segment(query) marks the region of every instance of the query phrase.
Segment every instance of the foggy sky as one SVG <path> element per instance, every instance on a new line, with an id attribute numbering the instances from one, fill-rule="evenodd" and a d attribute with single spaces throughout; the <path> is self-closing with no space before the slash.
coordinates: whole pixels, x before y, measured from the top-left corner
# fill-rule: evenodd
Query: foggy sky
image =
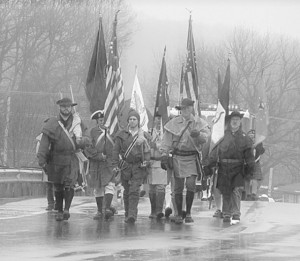
<path id="1" fill-rule="evenodd" d="M 154 67 L 160 67 L 163 50 L 165 45 L 167 46 L 167 62 L 175 57 L 178 52 L 185 52 L 187 36 L 189 14 L 188 10 L 192 10 L 193 28 L 195 43 L 200 42 L 207 44 L 225 41 L 228 34 L 232 32 L 234 28 L 241 27 L 257 31 L 260 33 L 267 33 L 300 39 L 300 29 L 299 31 L 300 19 L 299 13 L 300 7 L 300 1 L 294 0 L 182 0 L 130 0 L 128 1 L 136 15 L 139 30 L 134 34 L 133 43 L 121 59 L 124 83 L 126 89 L 125 94 L 126 98 L 130 98 L 132 88 L 134 79 L 135 65 L 138 65 L 138 76 L 142 81 L 148 79 Z"/>

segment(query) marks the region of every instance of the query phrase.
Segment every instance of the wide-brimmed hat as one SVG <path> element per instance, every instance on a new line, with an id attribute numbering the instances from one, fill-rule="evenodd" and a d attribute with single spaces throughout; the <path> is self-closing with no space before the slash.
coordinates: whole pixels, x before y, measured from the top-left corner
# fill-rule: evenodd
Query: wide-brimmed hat
<path id="1" fill-rule="evenodd" d="M 182 110 L 180 109 L 190 106 L 194 106 L 194 101 L 188 98 L 184 98 L 181 103 L 182 104 L 174 107 L 178 110 Z"/>
<path id="2" fill-rule="evenodd" d="M 233 110 L 229 116 L 229 118 L 236 117 L 243 118 L 244 114 L 239 112 L 240 111 L 235 110 L 234 112 Z"/>
<path id="3" fill-rule="evenodd" d="M 91 116 L 92 121 L 93 120 L 97 120 L 97 119 L 105 117 L 104 116 L 104 110 L 99 110 L 95 111 Z"/>
<path id="4" fill-rule="evenodd" d="M 57 101 L 56 104 L 60 106 L 76 106 L 77 104 L 78 103 L 73 103 L 71 99 L 66 97 L 64 98 L 63 98 Z"/>

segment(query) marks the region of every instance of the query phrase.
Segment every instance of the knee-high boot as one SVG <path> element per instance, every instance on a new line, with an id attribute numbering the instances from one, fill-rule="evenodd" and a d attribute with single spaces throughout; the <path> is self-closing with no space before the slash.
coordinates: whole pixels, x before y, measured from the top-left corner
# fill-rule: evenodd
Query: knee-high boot
<path id="1" fill-rule="evenodd" d="M 176 224 L 181 224 L 183 222 L 182 217 L 182 207 L 183 195 L 181 194 L 175 194 L 175 199 L 177 210 L 177 215 L 175 221 Z"/>
<path id="2" fill-rule="evenodd" d="M 165 199 L 165 193 L 163 192 L 158 192 L 156 196 L 156 217 L 157 219 L 161 219 L 163 216 L 164 218 L 163 207 Z"/>
<path id="3" fill-rule="evenodd" d="M 102 218 L 102 213 L 103 201 L 103 197 L 95 197 L 97 206 L 97 211 L 96 215 L 92 218 L 95 220 L 98 220 Z"/>
<path id="4" fill-rule="evenodd" d="M 53 210 L 55 208 L 54 191 L 54 187 L 53 183 L 47 182 L 47 188 L 46 186 L 47 195 L 47 199 L 48 205 L 46 209 L 47 210 Z"/>
<path id="5" fill-rule="evenodd" d="M 149 197 L 151 206 L 151 215 L 150 213 L 149 218 L 155 218 L 156 216 L 156 194 L 154 193 L 149 193 Z"/>
<path id="6" fill-rule="evenodd" d="M 186 198 L 186 212 L 187 210 L 185 221 L 186 223 L 190 223 L 194 221 L 193 220 L 191 217 L 191 209 L 193 202 L 194 196 L 194 192 L 191 191 L 187 191 Z"/>
<path id="7" fill-rule="evenodd" d="M 70 188 L 66 188 L 68 189 L 65 189 L 64 194 L 65 192 L 65 206 L 64 210 L 63 215 L 64 220 L 68 220 L 70 218 L 70 214 L 69 211 L 74 195 L 74 189 Z"/>
<path id="8" fill-rule="evenodd" d="M 110 208 L 111 207 L 111 203 L 113 198 L 113 194 L 111 194 L 107 193 L 106 195 L 105 193 L 105 218 L 108 219 L 113 216 L 113 213 Z"/>
<path id="9" fill-rule="evenodd" d="M 62 221 L 63 219 L 63 205 L 64 193 L 62 189 L 63 188 L 59 186 L 55 186 L 55 195 L 56 205 L 58 212 L 55 217 L 57 221 Z"/>

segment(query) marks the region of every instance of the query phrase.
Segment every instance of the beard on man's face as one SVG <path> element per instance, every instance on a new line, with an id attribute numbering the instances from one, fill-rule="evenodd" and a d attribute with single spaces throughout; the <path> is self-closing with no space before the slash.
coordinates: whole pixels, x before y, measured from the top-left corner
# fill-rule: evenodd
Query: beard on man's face
<path id="1" fill-rule="evenodd" d="M 70 110 L 63 108 L 64 109 L 60 109 L 60 113 L 65 117 L 69 116 L 71 114 L 71 110 Z"/>

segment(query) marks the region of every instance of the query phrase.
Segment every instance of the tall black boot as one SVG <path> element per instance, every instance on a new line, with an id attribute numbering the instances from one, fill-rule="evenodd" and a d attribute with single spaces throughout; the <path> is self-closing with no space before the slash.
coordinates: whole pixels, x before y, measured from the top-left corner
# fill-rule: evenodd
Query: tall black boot
<path id="1" fill-rule="evenodd" d="M 68 220 L 70 218 L 70 214 L 69 211 L 74 195 L 74 189 L 70 188 L 66 188 L 64 192 L 65 192 L 65 206 L 64 210 L 63 215 L 64 220 Z"/>
<path id="2" fill-rule="evenodd" d="M 102 218 L 102 213 L 103 201 L 103 197 L 98 197 L 94 198 L 96 199 L 97 208 L 97 212 L 95 216 L 93 218 L 94 220 L 98 220 Z"/>
<path id="3" fill-rule="evenodd" d="M 50 211 L 54 209 L 55 208 L 54 191 L 54 187 L 53 183 L 49 182 L 47 182 L 46 187 L 47 195 L 47 199 L 48 205 L 46 209 L 48 211 Z"/>
<path id="4" fill-rule="evenodd" d="M 150 213 L 149 218 L 155 218 L 156 216 L 156 194 L 154 193 L 149 193 L 149 197 L 151 206 L 151 215 Z"/>
<path id="5" fill-rule="evenodd" d="M 163 192 L 158 192 L 156 196 L 156 218 L 158 219 L 162 219 L 160 218 L 164 217 L 163 209 L 165 198 L 165 193 Z"/>
<path id="6" fill-rule="evenodd" d="M 191 209 L 193 202 L 194 196 L 194 192 L 190 191 L 187 191 L 186 198 L 186 216 L 185 221 L 186 223 L 190 223 L 194 222 L 191 216 Z"/>
<path id="7" fill-rule="evenodd" d="M 105 219 L 108 219 L 113 216 L 113 212 L 111 210 L 111 203 L 113 198 L 113 194 L 105 194 Z"/>
<path id="8" fill-rule="evenodd" d="M 63 202 L 64 196 L 63 187 L 59 184 L 55 186 L 55 197 L 56 205 L 58 212 L 56 215 L 56 220 L 58 221 L 62 221 L 63 219 Z"/>
<path id="9" fill-rule="evenodd" d="M 183 197 L 182 193 L 180 194 L 175 194 L 175 201 L 177 209 L 177 213 L 178 211 L 175 221 L 176 224 L 181 224 L 183 222 L 182 217 L 182 205 Z"/>

